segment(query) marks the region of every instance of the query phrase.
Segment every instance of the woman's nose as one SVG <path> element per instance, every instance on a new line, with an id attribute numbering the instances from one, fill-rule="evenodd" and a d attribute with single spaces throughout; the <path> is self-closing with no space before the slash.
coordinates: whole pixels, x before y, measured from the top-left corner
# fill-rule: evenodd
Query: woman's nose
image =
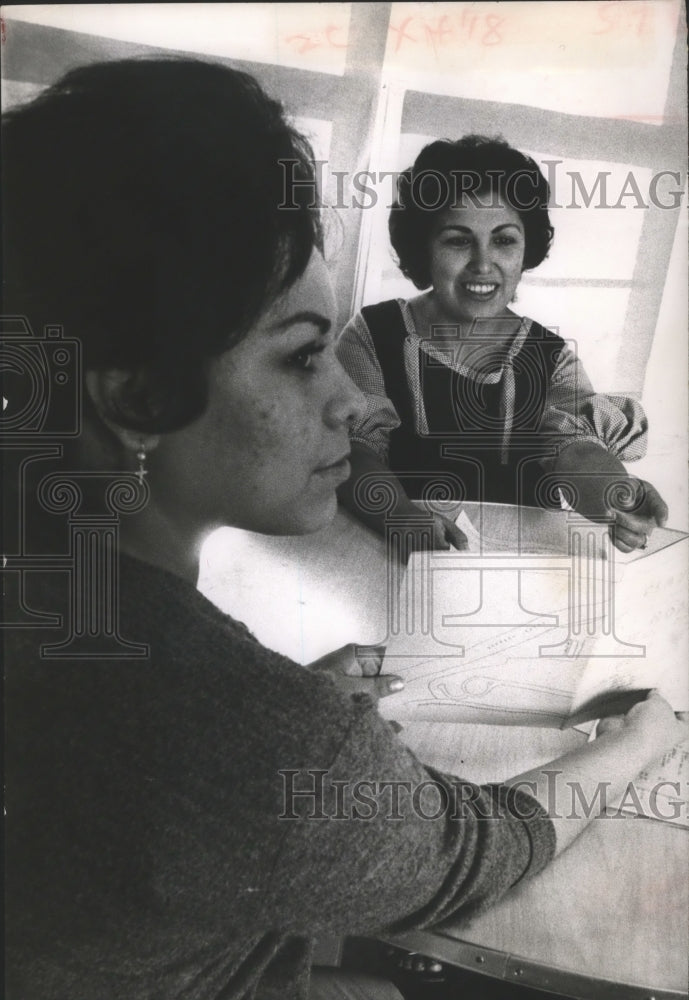
<path id="1" fill-rule="evenodd" d="M 365 396 L 352 380 L 337 360 L 334 375 L 334 386 L 332 394 L 326 407 L 325 418 L 327 423 L 332 427 L 349 426 L 364 414 L 366 403 Z"/>
<path id="2" fill-rule="evenodd" d="M 490 272 L 491 268 L 491 263 L 489 249 L 488 245 L 474 244 L 470 265 L 470 269 L 477 274 L 485 274 Z"/>

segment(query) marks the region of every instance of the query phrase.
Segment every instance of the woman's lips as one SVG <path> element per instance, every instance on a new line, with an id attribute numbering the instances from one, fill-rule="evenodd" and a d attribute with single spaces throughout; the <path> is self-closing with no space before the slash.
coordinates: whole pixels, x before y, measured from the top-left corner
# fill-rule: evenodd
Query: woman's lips
<path id="1" fill-rule="evenodd" d="M 319 467 L 315 470 L 316 474 L 332 480 L 336 482 L 343 482 L 347 480 L 351 473 L 351 467 L 348 458 L 348 454 L 341 459 L 328 465 Z"/>
<path id="2" fill-rule="evenodd" d="M 482 300 L 491 298 L 499 288 L 498 284 L 490 282 L 466 282 L 461 286 L 467 294 L 473 298 Z"/>

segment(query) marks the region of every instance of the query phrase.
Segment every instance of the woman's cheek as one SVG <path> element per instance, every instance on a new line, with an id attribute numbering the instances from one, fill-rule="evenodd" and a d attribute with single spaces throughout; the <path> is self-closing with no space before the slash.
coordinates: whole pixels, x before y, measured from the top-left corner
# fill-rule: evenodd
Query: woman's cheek
<path id="1" fill-rule="evenodd" d="M 308 452 L 309 444 L 314 436 L 315 421 L 309 418 L 308 400 L 305 393 L 301 399 L 285 395 L 268 405 L 261 406 L 257 413 L 250 436 L 258 456 L 265 462 L 270 463 L 274 469 L 278 463 L 286 468 L 292 468 L 297 464 L 297 460 Z M 299 389 L 294 395 L 299 396 Z"/>

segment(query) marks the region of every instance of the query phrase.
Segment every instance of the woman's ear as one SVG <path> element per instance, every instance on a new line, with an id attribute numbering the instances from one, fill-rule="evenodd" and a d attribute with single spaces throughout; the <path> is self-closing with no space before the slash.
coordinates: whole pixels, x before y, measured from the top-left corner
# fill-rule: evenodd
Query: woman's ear
<path id="1" fill-rule="evenodd" d="M 131 429 L 120 424 L 114 417 L 118 412 L 125 412 L 126 387 L 131 384 L 132 374 L 126 371 L 113 369 L 104 371 L 87 370 L 85 378 L 86 389 L 99 417 L 126 450 L 137 452 L 143 447 L 147 452 L 156 448 L 159 442 L 159 435 Z"/>

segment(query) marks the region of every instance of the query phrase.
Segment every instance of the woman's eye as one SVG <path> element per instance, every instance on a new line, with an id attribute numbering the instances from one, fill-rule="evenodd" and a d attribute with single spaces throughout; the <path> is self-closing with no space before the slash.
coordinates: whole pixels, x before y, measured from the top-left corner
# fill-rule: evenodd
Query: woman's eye
<path id="1" fill-rule="evenodd" d="M 495 245 L 500 246 L 510 246 L 515 244 L 515 239 L 511 237 L 502 236 L 500 237 L 496 237 L 494 240 Z"/>
<path id="2" fill-rule="evenodd" d="M 315 359 L 325 350 L 325 345 L 321 344 L 310 344 L 302 347 L 291 354 L 288 360 L 289 366 L 301 371 L 310 371 L 314 369 L 314 365 Z"/>

